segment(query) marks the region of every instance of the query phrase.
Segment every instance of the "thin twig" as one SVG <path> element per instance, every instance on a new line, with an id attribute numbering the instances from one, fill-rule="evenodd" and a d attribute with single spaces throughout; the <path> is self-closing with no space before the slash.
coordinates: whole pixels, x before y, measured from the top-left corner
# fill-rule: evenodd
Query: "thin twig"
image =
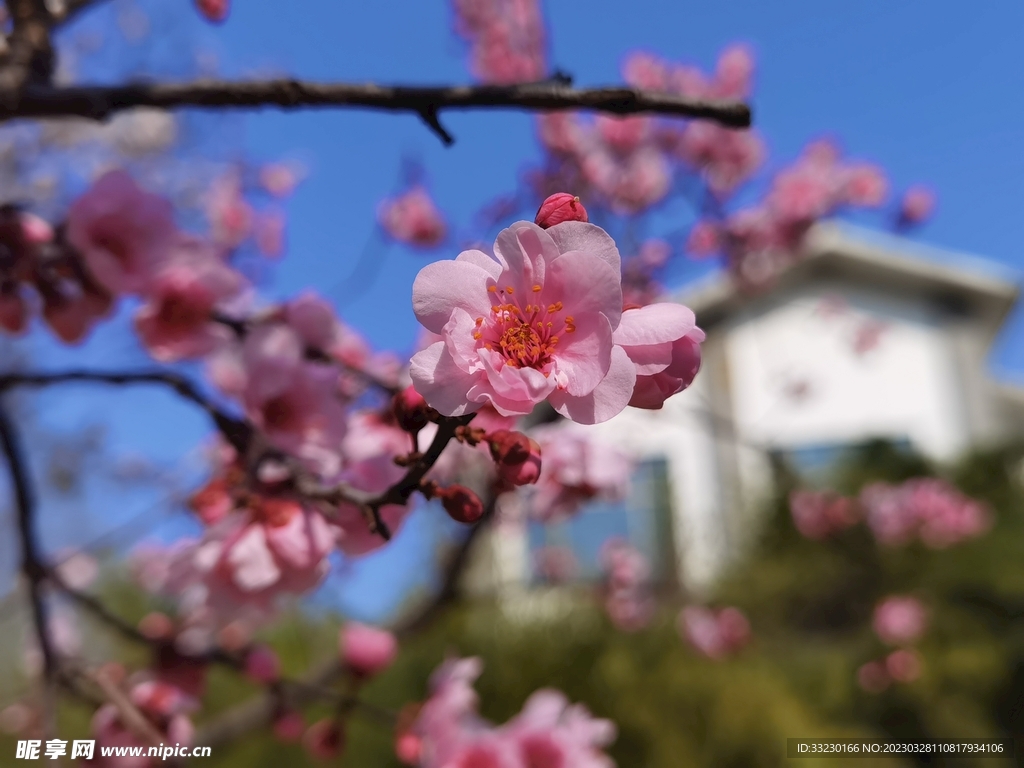
<path id="1" fill-rule="evenodd" d="M 0 444 L 6 457 L 14 491 L 18 533 L 22 552 L 21 569 L 27 581 L 35 633 L 43 661 L 43 686 L 44 718 L 47 724 L 46 731 L 52 734 L 55 714 L 52 698 L 57 672 L 57 656 L 50 639 L 44 602 L 43 585 L 46 573 L 36 538 L 35 518 L 36 500 L 27 467 L 27 460 L 19 434 L 4 405 L 0 401 Z"/>
<path id="2" fill-rule="evenodd" d="M 144 716 L 123 691 L 100 670 L 91 670 L 83 669 L 78 672 L 98 687 L 105 697 L 117 710 L 122 724 L 137 736 L 153 746 L 163 745 L 164 738 L 151 722 Z"/>
<path id="3" fill-rule="evenodd" d="M 448 144 L 451 137 L 437 120 L 441 110 L 492 109 L 515 109 L 537 111 L 585 110 L 621 115 L 645 113 L 709 120 L 731 127 L 744 128 L 751 126 L 751 107 L 739 101 L 714 100 L 622 87 L 575 88 L 555 82 L 508 85 L 476 85 L 428 87 L 348 83 L 319 83 L 286 78 L 262 81 L 205 80 L 181 83 L 133 83 L 110 86 L 96 85 L 56 86 L 31 84 L 16 94 L 17 98 L 0 99 L 0 121 L 21 118 L 82 117 L 102 121 L 118 111 L 139 107 L 173 108 L 188 107 L 226 109 L 275 107 L 287 110 L 316 107 L 369 109 L 416 114 Z"/>
<path id="4" fill-rule="evenodd" d="M 153 384 L 168 387 L 184 398 L 196 404 L 209 414 L 218 428 L 238 452 L 244 454 L 253 431 L 247 423 L 222 411 L 190 381 L 184 377 L 169 371 L 122 372 L 108 372 L 81 370 L 70 370 L 50 373 L 11 373 L 0 375 L 0 392 L 16 387 L 40 387 L 73 382 L 90 382 L 116 385 Z"/>

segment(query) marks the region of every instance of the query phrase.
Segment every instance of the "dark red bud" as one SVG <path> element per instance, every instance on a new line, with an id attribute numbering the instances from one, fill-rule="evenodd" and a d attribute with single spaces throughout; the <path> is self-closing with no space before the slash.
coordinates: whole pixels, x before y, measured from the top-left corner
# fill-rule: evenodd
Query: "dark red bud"
<path id="1" fill-rule="evenodd" d="M 536 442 L 522 433 L 506 430 L 498 430 L 489 435 L 489 444 L 492 457 L 495 462 L 499 477 L 505 483 L 515 486 L 537 483 L 541 467 L 541 448 Z"/>
<path id="2" fill-rule="evenodd" d="M 443 488 L 437 489 L 434 496 L 441 499 L 446 511 L 452 519 L 462 523 L 473 523 L 482 517 L 484 510 L 481 500 L 473 491 L 461 485 L 454 484 Z"/>
<path id="3" fill-rule="evenodd" d="M 396 420 L 401 428 L 408 432 L 417 433 L 429 423 L 430 409 L 423 397 L 415 390 L 413 386 L 409 386 L 394 396 L 392 405 Z"/>
<path id="4" fill-rule="evenodd" d="M 588 215 L 579 198 L 568 193 L 556 193 L 551 195 L 540 205 L 534 222 L 542 228 L 546 229 L 566 221 L 575 221 L 588 222 Z"/>

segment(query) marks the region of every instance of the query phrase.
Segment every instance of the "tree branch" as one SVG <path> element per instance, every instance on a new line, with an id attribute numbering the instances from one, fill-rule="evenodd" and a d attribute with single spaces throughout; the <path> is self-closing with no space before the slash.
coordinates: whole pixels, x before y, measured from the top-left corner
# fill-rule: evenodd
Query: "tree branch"
<path id="1" fill-rule="evenodd" d="M 182 397 L 196 404 L 208 413 L 218 428 L 238 452 L 244 454 L 252 434 L 252 429 L 247 423 L 222 411 L 189 380 L 173 372 L 161 371 L 139 372 L 102 372 L 83 370 L 70 370 L 61 372 L 41 373 L 11 373 L 0 375 L 0 392 L 16 387 L 41 387 L 72 382 L 89 382 L 119 385 L 142 384 L 154 384 L 169 387 Z"/>
<path id="2" fill-rule="evenodd" d="M 55 711 L 51 700 L 58 670 L 57 657 L 50 638 L 44 604 L 43 585 L 46 573 L 36 538 L 35 522 L 36 500 L 28 473 L 26 456 L 17 430 L 9 416 L 4 404 L 0 401 L 0 445 L 6 457 L 14 491 L 17 525 L 22 554 L 21 569 L 27 580 L 35 632 L 43 660 L 43 686 L 44 718 L 47 722 L 46 732 L 52 733 Z"/>
<path id="3" fill-rule="evenodd" d="M 536 111 L 584 110 L 623 115 L 647 113 L 710 120 L 730 127 L 745 128 L 751 124 L 751 109 L 743 102 L 703 99 L 622 87 L 579 89 L 553 82 L 501 86 L 491 85 L 426 87 L 344 83 L 318 83 L 289 79 L 258 81 L 228 81 L 208 80 L 180 83 L 135 83 L 111 86 L 88 85 L 61 87 L 29 85 L 12 101 L 0 101 L 0 120 L 73 116 L 102 120 L 119 111 L 143 106 L 169 109 L 180 107 L 251 109 L 265 107 L 292 109 L 316 107 L 353 108 L 412 113 L 422 118 L 443 139 L 450 136 L 437 122 L 440 110 L 493 109 L 522 109 Z"/>

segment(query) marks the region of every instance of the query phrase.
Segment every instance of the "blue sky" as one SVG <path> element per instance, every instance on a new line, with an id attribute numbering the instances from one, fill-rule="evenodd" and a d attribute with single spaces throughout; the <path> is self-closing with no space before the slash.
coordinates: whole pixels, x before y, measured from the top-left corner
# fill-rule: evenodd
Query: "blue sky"
<path id="1" fill-rule="evenodd" d="M 931 185 L 940 197 L 937 215 L 916 237 L 939 247 L 965 251 L 1021 268 L 1024 237 L 1024 92 L 1019 85 L 1024 68 L 1024 4 L 996 0 L 968 5 L 946 2 L 862 0 L 856 3 L 744 0 L 686 3 L 677 0 L 549 2 L 552 62 L 585 86 L 618 82 L 621 59 L 637 47 L 710 68 L 722 47 L 739 40 L 753 46 L 759 61 L 753 116 L 770 149 L 769 169 L 791 160 L 808 140 L 824 135 L 839 137 L 849 154 L 883 165 L 897 190 L 917 181 Z M 288 114 L 269 111 L 246 117 L 241 135 L 243 153 L 259 159 L 299 159 L 311 172 L 289 205 L 289 253 L 277 268 L 271 291 L 285 296 L 312 285 L 338 300 L 340 314 L 379 347 L 409 350 L 417 333 L 409 302 L 412 279 L 428 257 L 391 247 L 379 253 L 382 278 L 366 281 L 347 297 L 336 291 L 374 232 L 377 201 L 398 189 L 404 156 L 421 160 L 436 198 L 462 231 L 481 204 L 512 188 L 523 165 L 538 155 L 530 117 L 510 112 L 451 114 L 442 117 L 458 142 L 447 149 L 413 117 L 346 111 L 312 111 Z M 226 25 L 214 29 L 190 22 L 229 75 L 291 74 L 306 78 L 415 83 L 466 82 L 463 47 L 452 35 L 448 4 L 439 0 L 381 0 L 371 3 L 306 0 L 300 3 L 238 0 Z M 55 418 L 65 428 L 109 418 L 112 443 L 170 461 L 207 432 L 204 421 L 159 392 L 85 392 L 69 401 L 47 396 Z M 424 520 L 383 554 L 364 563 L 353 587 L 344 589 L 343 604 L 364 615 L 399 596 L 425 563 L 419 536 L 431 526 Z M 1024 376 L 1024 314 L 1016 313 L 996 346 L 991 365 L 1001 375 Z M 97 365 L 142 361 L 111 328 L 73 357 Z M 104 513 L 110 525 L 145 508 L 141 500 L 125 500 Z M 102 12 L 84 24 L 107 24 Z"/>

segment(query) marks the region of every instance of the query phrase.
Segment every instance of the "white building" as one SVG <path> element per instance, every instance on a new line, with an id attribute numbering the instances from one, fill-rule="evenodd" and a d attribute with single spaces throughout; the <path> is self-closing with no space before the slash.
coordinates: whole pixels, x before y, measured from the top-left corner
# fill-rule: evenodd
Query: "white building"
<path id="1" fill-rule="evenodd" d="M 664 564 L 692 590 L 709 585 L 742 540 L 749 518 L 771 487 L 770 452 L 782 452 L 799 460 L 827 459 L 837 449 L 880 437 L 905 442 L 938 462 L 954 458 L 967 448 L 1024 433 L 1024 390 L 992 382 L 987 375 L 988 350 L 1019 295 L 1017 281 L 998 266 L 969 257 L 926 249 L 899 238 L 829 224 L 818 226 L 806 239 L 806 257 L 781 276 L 775 288 L 757 297 L 746 296 L 724 274 L 680 298 L 697 313 L 698 324 L 707 332 L 701 371 L 690 389 L 670 399 L 661 411 L 628 410 L 609 422 L 590 428 L 646 462 L 634 497 L 611 518 L 588 512 L 567 535 L 579 547 L 578 535 L 590 526 L 594 540 L 618 527 L 635 539 L 639 535 L 671 561 Z M 503 583 L 520 583 L 529 578 L 530 549 L 537 534 L 528 530 L 517 536 L 505 531 L 490 542 L 492 575 Z M 662 484 L 667 525 L 648 514 L 658 495 L 651 482 Z M 645 522 L 637 523 L 639 507 L 647 511 Z"/>

